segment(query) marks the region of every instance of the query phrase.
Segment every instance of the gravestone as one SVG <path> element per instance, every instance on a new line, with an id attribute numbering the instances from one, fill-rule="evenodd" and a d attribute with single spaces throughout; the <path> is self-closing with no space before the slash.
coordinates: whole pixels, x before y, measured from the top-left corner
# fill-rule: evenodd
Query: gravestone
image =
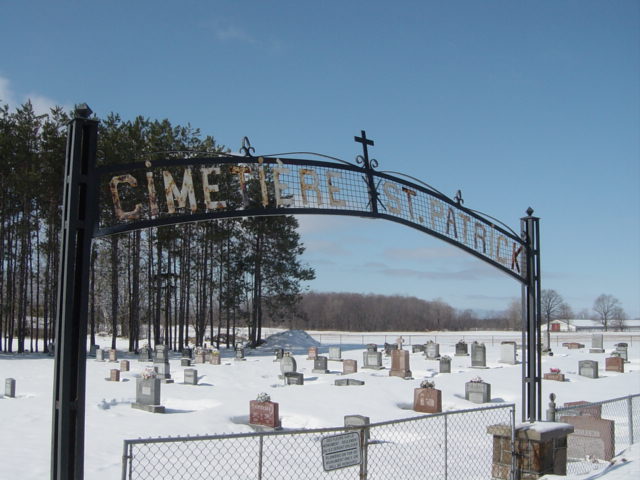
<path id="1" fill-rule="evenodd" d="M 451 358 L 447 356 L 442 356 L 441 358 L 440 356 L 439 367 L 439 373 L 451 373 Z"/>
<path id="2" fill-rule="evenodd" d="M 136 379 L 136 402 L 132 403 L 132 408 L 139 409 L 153 413 L 165 413 L 165 407 L 160 404 L 161 383 L 160 379 L 153 377 L 146 378 L 144 377 L 140 377 Z"/>
<path id="3" fill-rule="evenodd" d="M 439 348 L 439 344 L 432 341 L 428 341 L 425 345 L 425 358 L 434 360 L 439 358 L 440 357 Z"/>
<path id="4" fill-rule="evenodd" d="M 594 379 L 598 378 L 598 362 L 591 360 L 583 360 L 579 362 L 578 373 L 580 376 L 584 376 L 590 378 L 594 378 Z"/>
<path id="5" fill-rule="evenodd" d="M 543 375 L 543 379 L 547 380 L 564 382 L 565 380 L 565 374 L 561 373 L 559 369 L 551 369 L 550 372 L 544 373 Z"/>
<path id="6" fill-rule="evenodd" d="M 368 351 L 363 352 L 363 364 L 362 368 L 369 369 L 385 369 L 382 365 L 382 352 L 372 351 L 374 352 Z"/>
<path id="7" fill-rule="evenodd" d="M 194 364 L 204 364 L 206 361 L 207 353 L 204 349 L 198 348 L 195 353 Z M 190 357 L 186 357 L 185 359 L 190 360 Z"/>
<path id="8" fill-rule="evenodd" d="M 385 342 L 384 347 L 385 355 L 390 356 L 392 351 L 399 349 L 397 344 L 389 344 Z"/>
<path id="9" fill-rule="evenodd" d="M 483 343 L 473 342 L 471 346 L 471 366 L 474 368 L 486 368 L 486 348 Z"/>
<path id="10" fill-rule="evenodd" d="M 156 372 L 156 376 L 161 382 L 166 383 L 172 383 L 175 381 L 171 378 L 170 369 L 170 365 L 168 361 L 163 363 L 154 363 L 154 371 Z"/>
<path id="11" fill-rule="evenodd" d="M 275 348 L 274 351 L 275 358 L 274 361 L 275 362 L 282 360 L 282 359 L 284 355 L 284 349 L 282 348 Z"/>
<path id="12" fill-rule="evenodd" d="M 513 365 L 517 363 L 516 356 L 517 355 L 516 350 L 516 343 L 511 341 L 505 341 L 501 343 L 500 358 L 500 363 L 504 363 Z"/>
<path id="13" fill-rule="evenodd" d="M 565 402 L 563 406 L 572 408 L 571 412 L 564 412 L 570 415 L 583 416 L 591 416 L 597 418 L 601 418 L 602 414 L 602 404 L 592 404 L 589 402 L 582 400 L 581 401 Z"/>
<path id="14" fill-rule="evenodd" d="M 165 345 L 157 344 L 159 345 L 155 345 L 153 362 L 156 363 L 164 363 L 169 361 L 168 352 L 167 346 Z"/>
<path id="15" fill-rule="evenodd" d="M 318 355 L 318 347 L 313 346 L 308 348 L 308 355 L 307 360 L 315 360 L 315 359 Z"/>
<path id="16" fill-rule="evenodd" d="M 5 391 L 4 396 L 7 397 L 11 398 L 15 398 L 16 386 L 16 380 L 12 378 L 7 378 L 5 381 Z"/>
<path id="17" fill-rule="evenodd" d="M 287 385 L 303 385 L 304 383 L 304 376 L 302 373 L 298 372 L 286 372 L 283 374 L 284 378 Z"/>
<path id="18" fill-rule="evenodd" d="M 566 342 L 562 345 L 569 349 L 580 349 L 585 347 L 585 345 L 577 342 Z"/>
<path id="19" fill-rule="evenodd" d="M 314 361 L 314 367 L 312 370 L 313 373 L 320 373 L 325 374 L 330 372 L 327 368 L 327 357 L 323 356 L 318 356 Z"/>
<path id="20" fill-rule="evenodd" d="M 48 356 L 55 356 L 55 349 L 56 345 L 55 342 L 49 342 L 46 349 Z"/>
<path id="21" fill-rule="evenodd" d="M 618 356 L 610 357 L 605 359 L 605 371 L 611 371 L 620 373 L 624 373 L 624 362 L 623 358 Z"/>
<path id="22" fill-rule="evenodd" d="M 573 434 L 569 435 L 567 445 L 567 457 L 577 459 L 583 459 L 588 456 L 595 459 L 608 461 L 612 459 L 615 453 L 615 422 L 612 420 L 603 419 L 590 416 L 561 416 L 559 421 L 573 425 L 574 429 Z"/>
<path id="23" fill-rule="evenodd" d="M 490 384 L 480 381 L 470 381 L 465 383 L 465 399 L 474 403 L 480 404 L 485 403 L 489 403 L 491 400 L 491 388 Z"/>
<path id="24" fill-rule="evenodd" d="M 365 428 L 370 425 L 370 417 L 359 415 L 344 415 L 344 427 L 365 427 L 360 431 L 364 433 L 363 438 L 364 441 L 368 441 L 370 436 L 369 428 Z"/>
<path id="25" fill-rule="evenodd" d="M 181 365 L 182 367 L 186 367 L 191 366 L 191 359 L 189 358 L 181 358 Z M 196 362 L 197 364 L 197 361 Z"/>
<path id="26" fill-rule="evenodd" d="M 392 359 L 392 365 L 388 376 L 397 376 L 406 379 L 411 378 L 412 374 L 410 367 L 409 352 L 406 350 L 393 350 L 391 355 Z"/>
<path id="27" fill-rule="evenodd" d="M 418 412 L 427 413 L 440 413 L 442 410 L 442 394 L 441 390 L 434 388 L 415 388 L 414 393 L 413 410 Z"/>
<path id="28" fill-rule="evenodd" d="M 198 383 L 198 373 L 196 369 L 185 369 L 184 372 L 184 384 L 193 385 L 197 385 Z"/>
<path id="29" fill-rule="evenodd" d="M 592 334 L 591 340 L 591 344 L 590 353 L 604 353 L 603 344 L 603 334 Z"/>
<path id="30" fill-rule="evenodd" d="M 625 362 L 628 362 L 628 347 L 627 343 L 618 343 L 616 346 L 615 352 L 619 353 L 620 358 L 621 356 Z"/>
<path id="31" fill-rule="evenodd" d="M 115 349 L 110 349 L 108 354 L 109 362 L 117 362 L 117 350 Z"/>
<path id="32" fill-rule="evenodd" d="M 192 348 L 188 347 L 184 347 L 181 352 L 181 358 L 186 358 L 193 359 L 194 357 L 194 351 Z M 204 349 L 200 349 L 200 351 L 204 351 Z"/>
<path id="33" fill-rule="evenodd" d="M 219 353 L 220 352 L 212 352 L 211 356 L 210 357 L 210 364 L 215 365 L 220 365 L 221 363 L 221 357 Z"/>
<path id="34" fill-rule="evenodd" d="M 277 429 L 281 427 L 279 415 L 279 404 L 275 402 L 266 401 L 250 400 L 250 414 L 249 423 L 252 425 L 267 427 Z"/>
<path id="35" fill-rule="evenodd" d="M 88 355 L 90 357 L 95 357 L 97 348 L 101 348 L 97 345 L 94 344 L 90 346 L 90 349 Z"/>
<path id="36" fill-rule="evenodd" d="M 349 359 L 345 359 L 343 362 L 343 375 L 355 373 L 357 373 L 358 369 L 357 368 L 357 361 L 355 360 Z"/>
<path id="37" fill-rule="evenodd" d="M 344 378 L 346 379 L 336 379 L 334 382 L 335 386 L 361 386 L 365 384 L 365 382 L 361 380 L 359 380 L 348 378 Z"/>
<path id="38" fill-rule="evenodd" d="M 105 360 L 104 354 L 104 350 L 103 350 L 99 348 L 97 349 L 96 350 L 96 361 L 100 362 L 104 362 Z"/>
<path id="39" fill-rule="evenodd" d="M 412 353 L 421 353 L 425 352 L 425 345 L 417 344 L 419 345 L 412 345 Z"/>
<path id="40" fill-rule="evenodd" d="M 376 344 L 367 344 L 367 352 L 376 352 L 378 351 L 377 346 Z M 367 418 L 369 417 L 364 417 Z"/>
<path id="41" fill-rule="evenodd" d="M 550 339 L 548 335 L 543 335 L 541 336 L 542 344 L 542 353 L 545 354 L 549 354 L 550 351 L 551 353 L 550 343 Z"/>
<path id="42" fill-rule="evenodd" d="M 120 370 L 118 369 L 111 369 L 110 372 L 110 377 L 105 380 L 111 381 L 118 382 L 120 381 Z"/>
<path id="43" fill-rule="evenodd" d="M 455 344 L 455 356 L 467 356 L 468 354 L 468 347 L 467 343 L 462 340 Z"/>
<path id="44" fill-rule="evenodd" d="M 285 375 L 286 373 L 295 372 L 297 371 L 297 366 L 295 358 L 287 352 L 280 361 L 280 369 L 282 374 Z"/>
<path id="45" fill-rule="evenodd" d="M 246 361 L 244 347 L 236 347 L 235 351 L 235 355 L 234 360 L 237 361 Z"/>
<path id="46" fill-rule="evenodd" d="M 332 361 L 342 361 L 341 354 L 341 348 L 338 346 L 333 346 L 329 347 L 329 360 Z"/>
<path id="47" fill-rule="evenodd" d="M 143 346 L 143 347 L 139 349 L 138 358 L 139 362 L 147 362 L 152 360 L 151 351 L 147 344 Z"/>

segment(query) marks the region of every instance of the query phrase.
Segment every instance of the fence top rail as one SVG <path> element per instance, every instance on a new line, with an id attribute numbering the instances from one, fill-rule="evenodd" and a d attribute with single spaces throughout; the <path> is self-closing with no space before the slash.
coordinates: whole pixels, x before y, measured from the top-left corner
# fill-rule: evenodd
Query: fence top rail
<path id="1" fill-rule="evenodd" d="M 364 428 L 372 428 L 415 421 L 425 420 L 433 418 L 491 410 L 506 409 L 514 409 L 516 405 L 511 403 L 477 408 L 450 411 L 405 418 L 374 423 L 364 426 L 350 426 L 332 427 L 313 429 L 285 430 L 222 434 L 167 437 L 124 439 L 124 445 L 160 443 L 185 442 L 215 440 L 255 437 L 291 435 L 319 434 L 360 430 Z"/>
<path id="2" fill-rule="evenodd" d="M 605 400 L 593 402 L 589 402 L 584 404 L 570 406 L 556 407 L 555 411 L 557 412 L 577 410 L 583 409 L 587 407 L 607 404 L 635 398 L 640 396 L 640 394 L 631 394 L 625 396 L 612 399 Z"/>

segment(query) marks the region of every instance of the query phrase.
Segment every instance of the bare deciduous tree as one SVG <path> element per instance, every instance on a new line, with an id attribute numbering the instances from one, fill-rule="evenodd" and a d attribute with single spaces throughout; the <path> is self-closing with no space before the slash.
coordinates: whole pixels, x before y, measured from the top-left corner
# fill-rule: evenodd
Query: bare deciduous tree
<path id="1" fill-rule="evenodd" d="M 622 308 L 618 299 L 612 295 L 608 294 L 600 294 L 594 302 L 593 309 L 598 315 L 600 321 L 604 327 L 607 332 L 609 321 L 613 320 L 615 316 Z"/>

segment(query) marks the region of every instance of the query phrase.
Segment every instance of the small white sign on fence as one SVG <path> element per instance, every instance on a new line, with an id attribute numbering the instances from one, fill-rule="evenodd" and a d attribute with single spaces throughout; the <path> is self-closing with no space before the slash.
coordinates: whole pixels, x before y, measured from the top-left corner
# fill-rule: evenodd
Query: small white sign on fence
<path id="1" fill-rule="evenodd" d="M 330 471 L 360 464 L 362 460 L 361 455 L 361 449 L 360 436 L 359 432 L 352 432 L 348 433 L 324 437 L 321 441 L 323 467 L 325 471 Z"/>

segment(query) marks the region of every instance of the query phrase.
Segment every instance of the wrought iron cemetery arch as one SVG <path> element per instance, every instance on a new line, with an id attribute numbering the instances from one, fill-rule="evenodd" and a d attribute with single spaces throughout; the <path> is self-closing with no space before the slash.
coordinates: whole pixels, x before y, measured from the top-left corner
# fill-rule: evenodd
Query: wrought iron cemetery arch
<path id="1" fill-rule="evenodd" d="M 85 104 L 69 124 L 64 180 L 62 237 L 57 313 L 51 473 L 54 480 L 83 478 L 85 385 L 88 285 L 91 243 L 94 238 L 145 228 L 224 218 L 301 214 L 347 215 L 371 218 L 382 218 L 409 226 L 456 246 L 501 270 L 521 283 L 523 313 L 522 420 L 535 421 L 541 418 L 540 324 L 540 271 L 539 220 L 530 208 L 521 220 L 521 234 L 517 234 L 496 220 L 465 207 L 460 192 L 452 199 L 418 180 L 376 171 L 379 162 L 369 158 L 368 147 L 375 145 L 363 132 L 353 139 L 362 144 L 363 151 L 354 164 L 340 160 L 322 161 L 256 155 L 246 137 L 241 150 L 245 156 L 221 156 L 175 159 L 96 167 L 97 121 L 89 118 L 92 112 Z"/>

